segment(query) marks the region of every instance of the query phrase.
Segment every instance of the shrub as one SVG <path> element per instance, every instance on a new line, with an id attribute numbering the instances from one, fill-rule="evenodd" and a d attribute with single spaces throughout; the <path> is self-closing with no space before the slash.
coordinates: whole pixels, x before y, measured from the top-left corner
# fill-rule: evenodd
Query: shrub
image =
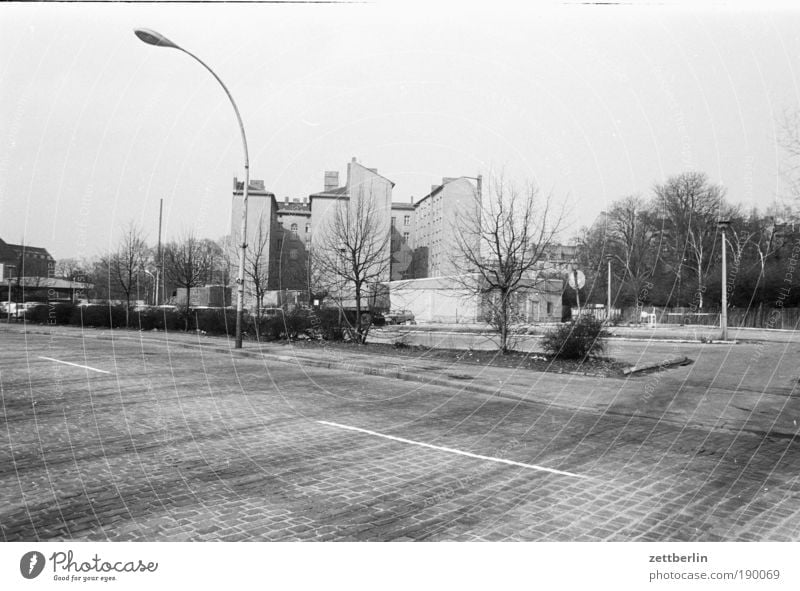
<path id="1" fill-rule="evenodd" d="M 46 304 L 38 304 L 25 311 L 24 316 L 27 322 L 39 324 L 68 324 L 75 307 L 71 302 L 50 302 Z"/>
<path id="2" fill-rule="evenodd" d="M 85 327 L 96 327 L 115 328 L 125 326 L 126 315 L 124 306 L 94 305 L 87 306 L 78 306 L 73 309 L 70 319 L 70 324 Z"/>
<path id="3" fill-rule="evenodd" d="M 565 359 L 580 359 L 601 354 L 605 349 L 608 334 L 603 327 L 603 322 L 591 316 L 581 316 L 576 320 L 561 325 L 547 332 L 542 341 L 542 345 L 545 351 L 555 357 Z"/>
<path id="4" fill-rule="evenodd" d="M 189 330 L 196 329 L 212 335 L 234 335 L 236 324 L 236 311 L 225 309 L 199 309 L 190 311 Z"/>

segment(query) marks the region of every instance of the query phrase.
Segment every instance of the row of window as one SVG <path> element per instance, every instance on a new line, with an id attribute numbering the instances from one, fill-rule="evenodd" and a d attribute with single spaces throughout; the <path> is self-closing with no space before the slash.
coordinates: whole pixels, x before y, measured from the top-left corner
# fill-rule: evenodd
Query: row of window
<path id="1" fill-rule="evenodd" d="M 298 224 L 296 223 L 292 223 L 290 227 L 290 231 L 294 232 L 298 232 Z M 308 222 L 305 227 L 305 232 L 309 234 L 311 230 L 311 226 Z M 283 228 L 283 224 L 282 222 L 278 222 L 280 227 Z"/>
<path id="2" fill-rule="evenodd" d="M 409 226 L 411 221 L 411 216 L 409 215 L 405 215 L 404 218 L 404 226 Z M 394 217 L 391 217 L 391 226 L 394 227 L 396 226 L 396 217 L 392 216 Z"/>

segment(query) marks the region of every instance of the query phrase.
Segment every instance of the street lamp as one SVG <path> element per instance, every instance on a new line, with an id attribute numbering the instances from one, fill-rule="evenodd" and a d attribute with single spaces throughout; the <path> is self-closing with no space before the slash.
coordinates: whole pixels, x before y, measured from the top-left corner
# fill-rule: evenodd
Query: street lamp
<path id="1" fill-rule="evenodd" d="M 607 321 L 610 322 L 611 320 L 612 291 L 611 287 L 612 275 L 612 271 L 611 262 L 613 258 L 613 254 L 606 254 L 605 257 L 607 263 Z"/>
<path id="2" fill-rule="evenodd" d="M 722 232 L 722 271 L 721 310 L 720 323 L 722 332 L 721 337 L 722 341 L 727 341 L 727 280 L 726 257 L 726 231 L 730 226 L 731 222 L 728 220 L 718 220 L 718 227 Z"/>
<path id="3" fill-rule="evenodd" d="M 205 63 L 195 55 L 179 46 L 159 33 L 148 29 L 135 29 L 134 33 L 143 42 L 151 45 L 178 49 L 193 58 L 209 71 L 220 84 L 228 97 L 234 109 L 240 130 L 243 144 L 245 176 L 243 194 L 243 204 L 241 226 L 241 246 L 239 256 L 239 264 L 238 277 L 236 281 L 238 294 L 237 299 L 236 327 L 235 338 L 235 348 L 242 348 L 242 321 L 244 296 L 246 240 L 249 179 L 249 156 L 244 126 L 237 105 L 228 89 L 216 73 Z"/>

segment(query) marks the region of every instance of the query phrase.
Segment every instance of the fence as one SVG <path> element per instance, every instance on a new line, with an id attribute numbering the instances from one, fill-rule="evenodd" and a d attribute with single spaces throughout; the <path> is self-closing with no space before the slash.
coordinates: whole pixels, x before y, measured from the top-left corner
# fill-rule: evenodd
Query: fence
<path id="1" fill-rule="evenodd" d="M 620 309 L 612 309 L 612 319 L 620 324 L 652 323 L 655 315 L 655 323 L 665 325 L 689 325 L 720 326 L 720 313 L 718 309 L 709 309 L 701 312 L 691 308 L 662 308 L 649 306 L 642 308 L 631 307 Z M 734 327 L 784 329 L 800 330 L 800 308 L 772 308 L 759 306 L 755 308 L 728 308 L 728 327 Z M 603 309 L 584 309 L 581 313 L 593 313 L 598 319 L 605 320 L 607 312 Z"/>

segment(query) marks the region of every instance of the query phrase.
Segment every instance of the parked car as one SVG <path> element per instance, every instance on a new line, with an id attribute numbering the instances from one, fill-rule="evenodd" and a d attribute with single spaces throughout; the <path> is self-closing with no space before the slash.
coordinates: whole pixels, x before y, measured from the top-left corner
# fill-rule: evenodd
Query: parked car
<path id="1" fill-rule="evenodd" d="M 415 324 L 413 312 L 406 310 L 399 310 L 390 312 L 384 315 L 385 319 L 387 325 L 408 324 Z"/>

